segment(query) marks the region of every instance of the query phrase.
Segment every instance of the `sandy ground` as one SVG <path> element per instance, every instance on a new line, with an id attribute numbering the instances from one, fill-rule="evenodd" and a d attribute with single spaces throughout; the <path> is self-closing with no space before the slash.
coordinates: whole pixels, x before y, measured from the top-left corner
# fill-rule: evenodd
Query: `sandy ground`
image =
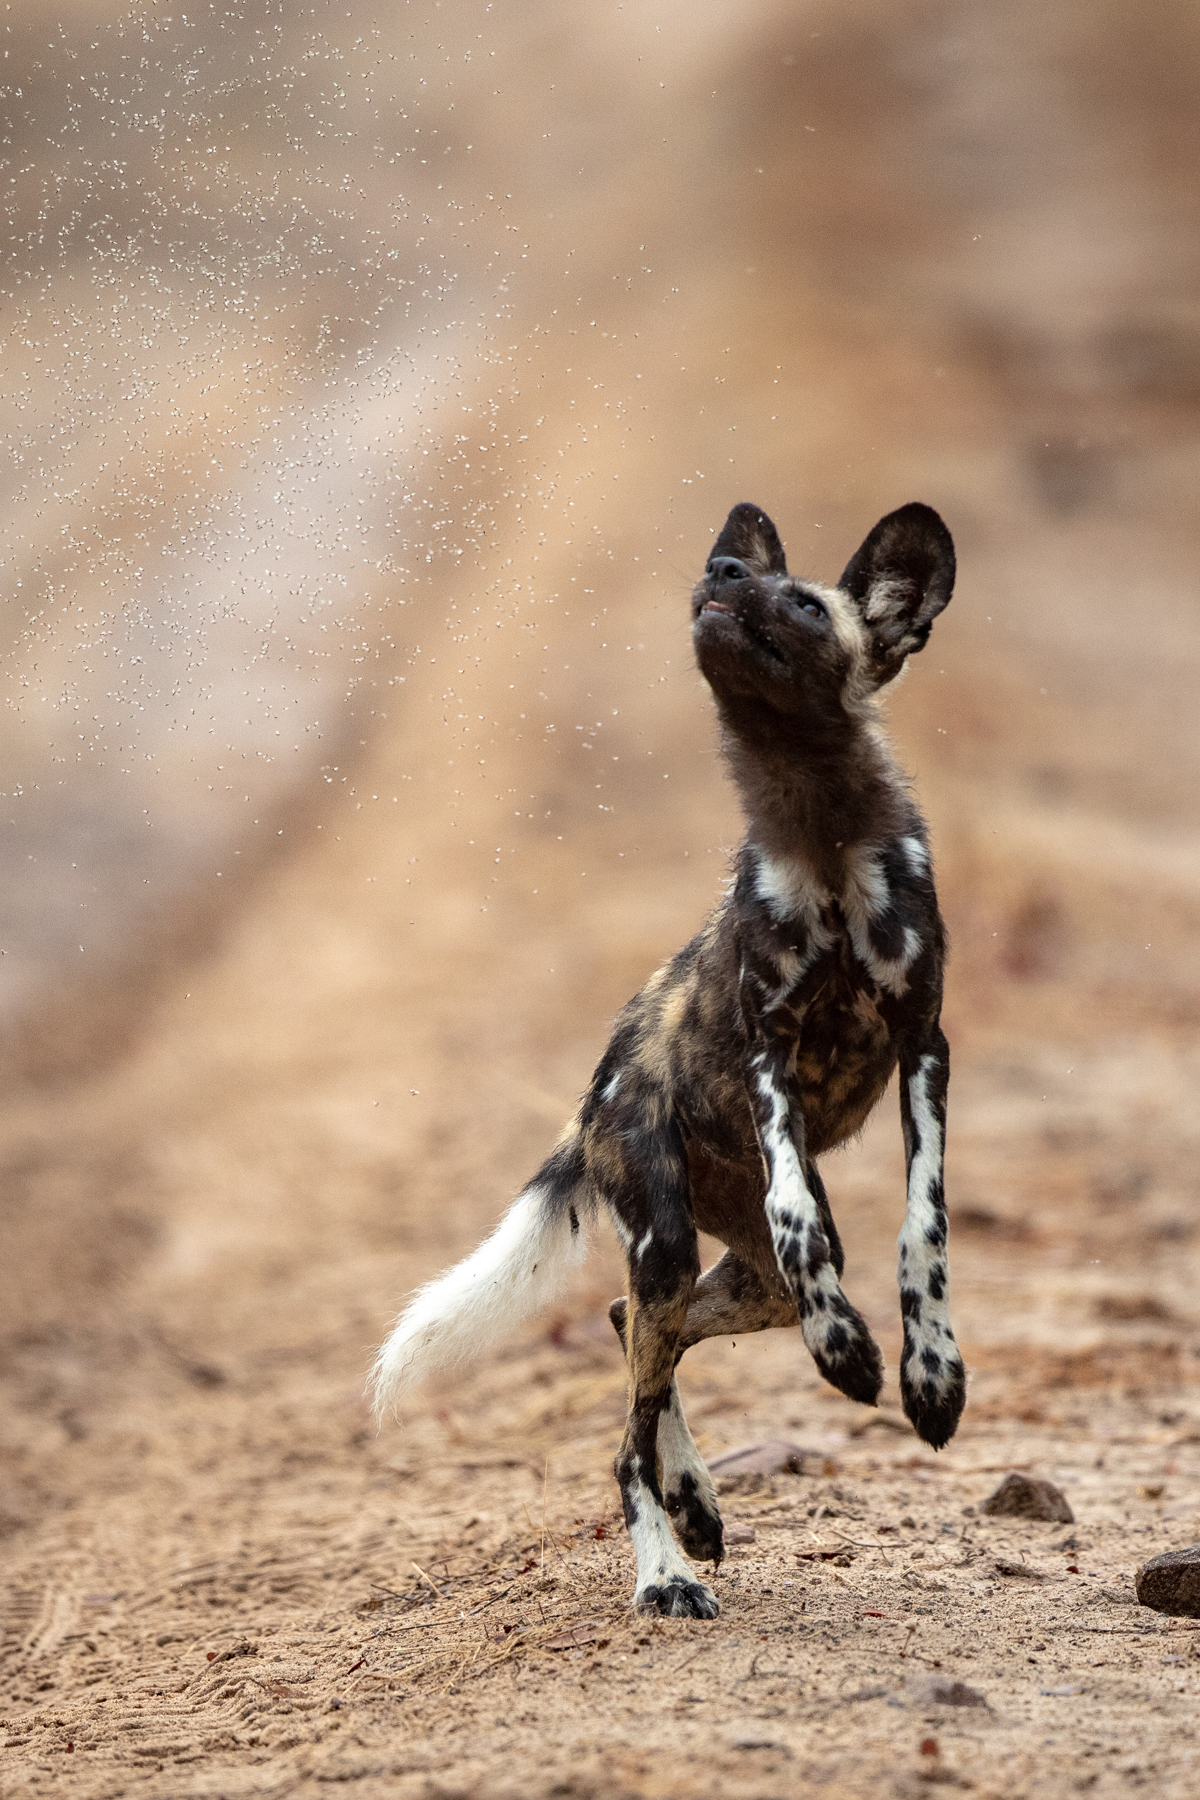
<path id="1" fill-rule="evenodd" d="M 505 229 L 529 249 L 512 260 L 509 367 L 485 366 L 495 440 L 470 472 L 446 435 L 439 467 L 478 530 L 422 580 L 391 649 L 377 641 L 327 744 L 272 804 L 270 853 L 203 815 L 223 871 L 245 849 L 248 868 L 215 897 L 216 870 L 87 980 L 58 971 L 7 1032 L 3 1157 L 0 1790 L 87 1797 L 315 1795 L 344 1782 L 364 1796 L 875 1796 L 943 1786 L 1008 1800 L 1143 1788 L 1172 1800 L 1194 1795 L 1200 1636 L 1137 1605 L 1132 1578 L 1147 1555 L 1200 1540 L 1199 751 L 1194 722 L 1199 465 L 1186 151 L 1198 116 L 1169 6 L 1131 38 L 1117 11 L 1015 9 L 1003 28 L 966 8 L 861 6 L 806 19 L 764 7 L 737 40 L 714 14 L 666 67 L 648 14 L 598 33 L 567 97 L 551 85 L 574 60 L 545 23 L 495 40 L 508 62 L 472 124 L 493 168 L 519 116 Z M 916 496 L 940 507 L 960 547 L 958 595 L 890 705 L 893 733 L 929 815 L 954 952 L 945 1013 L 954 1059 L 948 1175 L 955 1316 L 973 1379 L 961 1431 L 939 1457 L 915 1440 L 897 1407 L 894 1248 L 904 1186 L 895 1095 L 825 1172 L 848 1256 L 847 1282 L 893 1372 L 877 1414 L 823 1387 L 793 1332 L 698 1346 L 681 1367 L 684 1402 L 705 1454 L 779 1436 L 804 1448 L 803 1473 L 729 1483 L 717 1622 L 647 1622 L 629 1614 L 632 1564 L 609 1471 L 624 1417 L 623 1363 L 603 1310 L 623 1284 L 615 1240 L 604 1240 L 562 1306 L 374 1432 L 361 1398 L 365 1367 L 404 1291 L 472 1247 L 544 1154 L 596 1062 L 616 1008 L 712 905 L 739 829 L 687 643 L 687 591 L 729 503 L 749 496 L 775 513 L 795 568 L 830 578 L 881 511 Z M 1070 1498 L 1074 1526 L 992 1520 L 979 1505 L 1011 1468 L 1050 1477 Z M 627 72 L 627 152 L 561 221 L 619 70 Z M 533 101 L 581 161 L 536 162 Z M 141 921 L 141 862 L 111 908 Z"/>

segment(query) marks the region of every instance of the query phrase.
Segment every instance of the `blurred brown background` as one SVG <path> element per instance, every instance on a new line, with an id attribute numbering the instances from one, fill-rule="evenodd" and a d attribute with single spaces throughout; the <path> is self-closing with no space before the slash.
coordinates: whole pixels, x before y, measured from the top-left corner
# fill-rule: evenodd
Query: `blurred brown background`
<path id="1" fill-rule="evenodd" d="M 930 818 L 954 952 L 946 1015 L 956 1061 L 950 1175 L 959 1331 L 980 1373 L 978 1414 L 1071 1432 L 1036 1400 L 1041 1353 L 1091 1356 L 1091 1393 L 1123 1394 L 1122 1368 L 1185 1411 L 1194 1379 L 1200 758 L 1195 722 L 1200 522 L 1200 20 L 1193 6 L 851 0 L 749 5 L 201 5 L 5 13 L 4 770 L 0 1024 L 6 1091 L 0 1314 L 7 1385 L 0 1505 L 20 1601 L 9 1640 L 13 1708 L 75 1703 L 86 1681 L 62 1649 L 79 1623 L 55 1575 L 69 1549 L 80 1583 L 115 1595 L 203 1553 L 254 1567 L 315 1506 L 313 1558 L 385 1505 L 397 1437 L 362 1437 L 361 1371 L 401 1293 L 474 1242 L 540 1158 L 588 1077 L 617 1007 L 713 904 L 738 827 L 688 640 L 687 593 L 729 505 L 750 498 L 774 514 L 795 569 L 831 580 L 879 514 L 916 497 L 942 511 L 960 550 L 956 600 L 890 705 L 893 730 Z M 488 1375 L 420 1400 L 406 1426 L 409 1519 L 458 1474 L 447 1418 L 557 1454 L 576 1415 L 598 1478 L 620 1413 L 617 1352 L 588 1338 L 605 1397 L 522 1411 L 544 1320 Z M 896 1360 L 890 1247 L 902 1198 L 891 1104 L 830 1178 L 859 1300 Z M 826 1405 L 789 1336 L 747 1347 L 713 1445 Z M 608 1248 L 568 1310 L 587 1319 L 621 1280 Z"/>

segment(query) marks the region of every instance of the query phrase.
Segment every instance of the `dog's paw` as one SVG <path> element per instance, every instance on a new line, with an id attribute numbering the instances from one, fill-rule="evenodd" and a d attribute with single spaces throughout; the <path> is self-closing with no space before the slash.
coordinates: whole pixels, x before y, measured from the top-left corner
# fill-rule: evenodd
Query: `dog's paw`
<path id="1" fill-rule="evenodd" d="M 966 1372 L 956 1347 L 949 1352 L 926 1349 L 921 1353 L 906 1354 L 902 1361 L 900 1383 L 904 1410 L 920 1438 L 935 1449 L 940 1449 L 954 1436 L 966 1401 Z"/>
<path id="2" fill-rule="evenodd" d="M 724 1554 L 723 1528 L 710 1479 L 706 1483 L 709 1492 L 703 1491 L 702 1484 L 691 1471 L 683 1471 L 678 1478 L 677 1485 L 665 1494 L 665 1504 L 675 1535 L 686 1554 L 695 1561 L 708 1561 L 719 1566 Z"/>
<path id="3" fill-rule="evenodd" d="M 634 1606 L 639 1613 L 667 1617 L 688 1617 L 711 1620 L 719 1615 L 719 1605 L 711 1589 L 704 1584 L 676 1576 L 665 1582 L 646 1586 L 635 1595 Z"/>
<path id="4" fill-rule="evenodd" d="M 805 1342 L 822 1376 L 833 1386 L 854 1400 L 867 1405 L 875 1405 L 882 1386 L 884 1367 L 881 1353 L 863 1319 L 838 1290 L 834 1296 L 821 1294 L 822 1305 L 809 1311 L 802 1321 Z"/>

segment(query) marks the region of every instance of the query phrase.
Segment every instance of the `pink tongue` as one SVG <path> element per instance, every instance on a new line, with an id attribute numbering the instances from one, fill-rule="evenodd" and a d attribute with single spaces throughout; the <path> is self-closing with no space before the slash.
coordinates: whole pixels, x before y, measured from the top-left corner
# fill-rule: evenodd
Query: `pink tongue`
<path id="1" fill-rule="evenodd" d="M 731 609 L 722 603 L 714 599 L 710 599 L 705 605 L 704 610 L 713 610 L 730 613 Z"/>

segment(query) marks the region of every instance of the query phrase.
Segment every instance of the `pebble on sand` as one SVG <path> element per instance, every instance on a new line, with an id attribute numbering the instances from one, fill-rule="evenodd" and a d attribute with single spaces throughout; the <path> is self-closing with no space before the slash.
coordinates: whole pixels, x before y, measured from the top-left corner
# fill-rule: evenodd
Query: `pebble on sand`
<path id="1" fill-rule="evenodd" d="M 1200 1617 L 1200 1544 L 1181 1549 L 1162 1553 L 1147 1561 L 1136 1573 L 1136 1592 L 1139 1603 L 1158 1612 L 1179 1617 Z"/>
<path id="2" fill-rule="evenodd" d="M 1074 1514 L 1063 1492 L 1049 1481 L 1012 1472 L 1006 1477 L 982 1505 L 980 1511 L 986 1515 L 1014 1517 L 1042 1521 L 1074 1523 Z"/>
<path id="3" fill-rule="evenodd" d="M 915 1697 L 918 1704 L 926 1706 L 947 1706 L 988 1709 L 989 1704 L 984 1694 L 959 1680 L 931 1678 L 918 1687 Z"/>

